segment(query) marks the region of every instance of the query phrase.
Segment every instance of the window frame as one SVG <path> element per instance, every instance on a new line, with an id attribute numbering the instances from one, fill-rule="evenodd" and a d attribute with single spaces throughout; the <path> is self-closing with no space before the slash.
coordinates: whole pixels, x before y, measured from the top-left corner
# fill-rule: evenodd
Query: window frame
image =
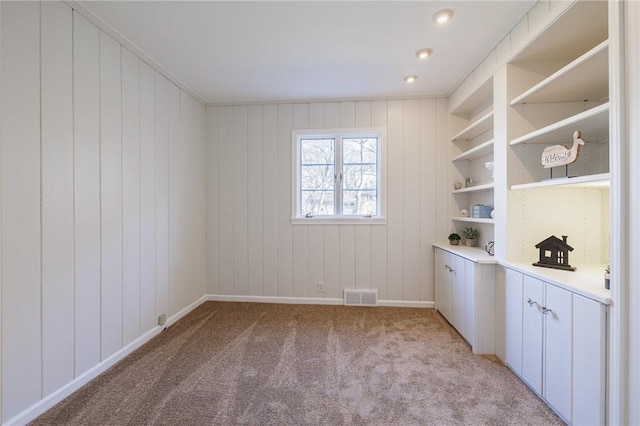
<path id="1" fill-rule="evenodd" d="M 295 225 L 300 224 L 347 224 L 380 225 L 386 224 L 386 128 L 345 128 L 343 129 L 300 129 L 292 131 L 292 204 L 291 223 Z M 302 175 L 301 152 L 301 139 L 335 139 L 334 160 L 334 166 L 337 173 L 341 172 L 343 167 L 342 158 L 342 140 L 355 138 L 359 137 L 373 137 L 378 138 L 376 172 L 377 195 L 376 193 L 377 214 L 373 216 L 344 215 L 342 211 L 342 204 L 338 210 L 338 203 L 342 203 L 344 188 L 343 181 L 335 182 L 334 191 L 334 201 L 339 214 L 314 216 L 307 217 L 300 212 L 301 204 L 301 179 Z"/>

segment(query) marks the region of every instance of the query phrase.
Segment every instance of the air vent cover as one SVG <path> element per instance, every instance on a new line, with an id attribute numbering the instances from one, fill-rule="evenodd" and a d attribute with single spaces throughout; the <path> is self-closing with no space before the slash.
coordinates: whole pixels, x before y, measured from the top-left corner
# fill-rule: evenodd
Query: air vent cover
<path id="1" fill-rule="evenodd" d="M 351 306 L 377 306 L 377 290 L 370 290 L 348 289 L 344 289 L 344 305 Z"/>

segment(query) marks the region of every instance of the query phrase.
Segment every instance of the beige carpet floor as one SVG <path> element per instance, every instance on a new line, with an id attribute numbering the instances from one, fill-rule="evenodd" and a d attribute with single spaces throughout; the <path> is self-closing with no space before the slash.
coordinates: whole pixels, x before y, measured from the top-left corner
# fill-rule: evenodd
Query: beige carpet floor
<path id="1" fill-rule="evenodd" d="M 496 358 L 473 355 L 470 348 L 442 317 L 432 309 L 383 308 L 207 302 L 118 364 L 34 421 L 34 425 L 217 425 L 241 424 L 262 425 L 463 425 L 540 425 L 563 424 L 561 420 L 503 365 Z"/>

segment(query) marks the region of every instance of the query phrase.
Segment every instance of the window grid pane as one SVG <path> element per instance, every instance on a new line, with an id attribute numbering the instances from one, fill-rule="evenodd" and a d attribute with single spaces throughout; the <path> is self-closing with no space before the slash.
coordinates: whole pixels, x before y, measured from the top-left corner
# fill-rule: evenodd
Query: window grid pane
<path id="1" fill-rule="evenodd" d="M 378 138 L 363 137 L 361 138 L 343 138 L 342 151 L 343 162 L 342 167 L 342 215 L 377 216 L 377 183 L 378 179 L 377 156 Z"/>
<path id="2" fill-rule="evenodd" d="M 300 195 L 300 215 L 335 215 L 335 138 L 305 138 L 300 140 Z"/>

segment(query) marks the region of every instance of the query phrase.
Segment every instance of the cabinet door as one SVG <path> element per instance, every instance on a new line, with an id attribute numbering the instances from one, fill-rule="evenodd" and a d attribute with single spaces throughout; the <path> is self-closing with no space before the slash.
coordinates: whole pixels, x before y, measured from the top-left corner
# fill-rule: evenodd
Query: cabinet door
<path id="1" fill-rule="evenodd" d="M 475 339 L 476 327 L 478 319 L 476 313 L 475 289 L 477 276 L 477 269 L 482 267 L 471 261 L 464 259 L 465 275 L 465 305 L 464 303 L 465 316 L 464 337 L 472 346 L 475 354 L 480 349 L 476 347 L 477 342 Z"/>
<path id="2" fill-rule="evenodd" d="M 572 423 L 576 425 L 598 425 L 605 424 L 605 391 L 606 347 L 606 317 L 605 306 L 592 300 L 573 294 L 573 368 Z"/>
<path id="3" fill-rule="evenodd" d="M 465 267 L 465 259 L 458 256 L 452 255 L 450 259 L 454 265 L 451 272 L 451 291 L 452 299 L 451 303 L 452 309 L 452 317 L 451 324 L 459 331 L 462 336 L 466 338 L 465 309 L 466 302 L 465 293 L 465 279 L 466 274 Z"/>
<path id="4" fill-rule="evenodd" d="M 538 394 L 542 395 L 542 358 L 543 326 L 542 316 L 543 298 L 543 282 L 524 274 L 523 281 L 523 318 L 522 377 L 532 388 Z"/>
<path id="5" fill-rule="evenodd" d="M 450 254 L 444 250 L 436 249 L 435 258 L 436 271 L 435 272 L 436 284 L 435 288 L 436 294 L 436 308 L 447 320 L 451 322 L 451 274 L 449 270 L 451 262 L 449 260 Z"/>
<path id="6" fill-rule="evenodd" d="M 545 337 L 544 348 L 544 398 L 556 409 L 558 413 L 571 423 L 572 361 L 572 293 L 550 284 L 545 284 L 545 306 L 548 310 L 543 310 L 545 327 L 544 332 Z"/>
<path id="7" fill-rule="evenodd" d="M 523 274 L 510 269 L 506 269 L 505 310 L 506 328 L 506 345 L 505 360 L 507 364 L 517 374 L 522 376 L 523 336 L 523 308 L 528 306 L 524 306 L 523 293 Z"/>

